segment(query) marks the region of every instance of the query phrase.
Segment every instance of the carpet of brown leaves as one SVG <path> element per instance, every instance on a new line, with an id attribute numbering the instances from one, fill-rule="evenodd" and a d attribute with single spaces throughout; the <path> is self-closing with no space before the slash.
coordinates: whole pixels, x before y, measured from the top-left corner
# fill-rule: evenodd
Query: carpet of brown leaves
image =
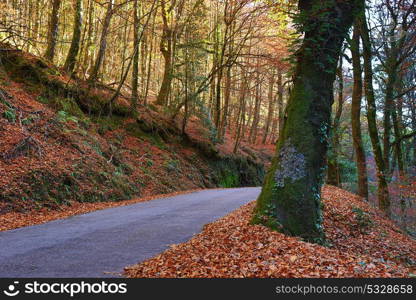
<path id="1" fill-rule="evenodd" d="M 325 224 L 327 239 L 333 245 L 326 247 L 304 242 L 297 238 L 272 231 L 262 225 L 249 225 L 254 203 L 250 203 L 221 219 L 205 226 L 202 232 L 183 244 L 173 245 L 165 252 L 151 259 L 125 269 L 125 275 L 129 277 L 272 277 L 402 277 L 413 276 L 416 257 L 416 242 L 407 236 L 400 233 L 399 229 L 377 211 L 358 197 L 336 187 L 328 186 L 323 189 L 323 197 L 325 205 Z M 371 224 L 367 226 L 359 225 L 357 211 L 361 212 L 371 220 Z"/>

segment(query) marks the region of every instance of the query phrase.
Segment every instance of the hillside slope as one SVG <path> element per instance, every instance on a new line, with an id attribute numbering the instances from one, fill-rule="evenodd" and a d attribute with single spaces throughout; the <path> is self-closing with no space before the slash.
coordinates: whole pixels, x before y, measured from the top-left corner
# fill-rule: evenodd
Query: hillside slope
<path id="1" fill-rule="evenodd" d="M 175 122 L 163 114 L 143 106 L 139 107 L 136 118 L 131 116 L 127 98 L 120 95 L 112 106 L 111 117 L 108 104 L 114 90 L 97 84 L 93 87 L 84 82 L 69 77 L 59 69 L 34 56 L 1 44 L 0 90 L 0 215 L 13 212 L 26 212 L 35 209 L 65 209 L 65 205 L 81 202 L 119 201 L 132 198 L 192 189 L 215 187 L 252 186 L 261 184 L 265 165 L 270 161 L 272 147 L 256 150 L 244 145 L 238 155 L 231 154 L 226 145 L 214 144 L 205 138 L 206 131 L 198 120 L 193 120 L 192 134 L 182 135 Z"/>

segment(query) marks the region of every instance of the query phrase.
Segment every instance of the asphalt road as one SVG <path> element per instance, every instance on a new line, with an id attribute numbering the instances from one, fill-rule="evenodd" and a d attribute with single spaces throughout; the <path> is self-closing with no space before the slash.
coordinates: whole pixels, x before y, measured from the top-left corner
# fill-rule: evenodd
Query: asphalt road
<path id="1" fill-rule="evenodd" d="M 125 266 L 131 265 L 154 256 L 168 248 L 170 244 L 175 244 L 187 241 L 195 234 L 200 232 L 204 224 L 209 223 L 225 215 L 239 207 L 257 198 L 261 188 L 234 188 L 232 189 L 208 190 L 124 206 L 106 209 L 34 226 L 0 232 L 0 277 L 118 277 Z"/>

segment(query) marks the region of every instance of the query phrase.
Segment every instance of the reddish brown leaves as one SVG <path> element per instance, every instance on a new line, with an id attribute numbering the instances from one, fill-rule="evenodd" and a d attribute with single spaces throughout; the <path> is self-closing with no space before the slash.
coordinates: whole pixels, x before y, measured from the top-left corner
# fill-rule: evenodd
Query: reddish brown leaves
<path id="1" fill-rule="evenodd" d="M 170 249 L 159 255 L 140 264 L 127 268 L 125 274 L 129 277 L 407 277 L 412 271 L 406 263 L 416 260 L 416 242 L 399 233 L 397 228 L 389 221 L 380 216 L 377 211 L 361 201 L 358 197 L 343 190 L 331 186 L 324 188 L 323 195 L 325 206 L 325 225 L 328 241 L 334 245 L 330 248 L 304 242 L 294 237 L 290 237 L 259 225 L 249 225 L 254 202 L 213 223 L 205 226 L 203 232 L 184 244 L 172 245 Z M 357 229 L 356 214 L 351 210 L 355 207 L 368 213 L 373 223 L 364 233 Z"/>

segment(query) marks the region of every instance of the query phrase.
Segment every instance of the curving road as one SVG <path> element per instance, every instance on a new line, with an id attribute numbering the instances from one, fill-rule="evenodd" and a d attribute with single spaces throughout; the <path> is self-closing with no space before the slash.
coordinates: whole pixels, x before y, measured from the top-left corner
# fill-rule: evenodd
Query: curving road
<path id="1" fill-rule="evenodd" d="M 165 250 L 171 244 L 175 244 L 187 241 L 195 234 L 201 231 L 203 225 L 211 222 L 227 214 L 242 205 L 256 199 L 261 188 L 234 188 L 232 189 L 208 190 L 124 206 L 111 208 L 38 225 L 8 231 L 0 232 L 0 277 L 118 277 L 125 266 L 137 263 L 153 256 Z"/>

